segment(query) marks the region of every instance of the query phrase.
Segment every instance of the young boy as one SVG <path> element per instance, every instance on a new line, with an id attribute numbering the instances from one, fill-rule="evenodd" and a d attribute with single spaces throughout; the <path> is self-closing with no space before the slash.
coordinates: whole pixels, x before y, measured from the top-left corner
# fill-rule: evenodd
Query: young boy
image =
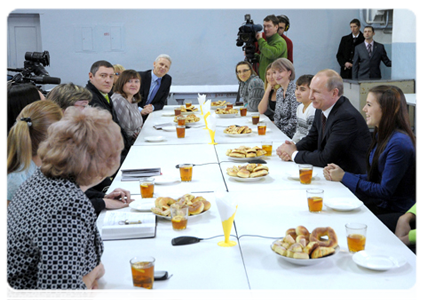
<path id="1" fill-rule="evenodd" d="M 297 108 L 297 113 L 296 111 L 297 119 L 297 124 L 296 131 L 292 139 L 293 142 L 296 143 L 308 134 L 308 132 L 312 125 L 314 119 L 315 109 L 311 104 L 310 95 L 310 83 L 314 75 L 301 75 L 296 82 L 296 90 L 295 92 L 296 100 L 301 103 Z"/>

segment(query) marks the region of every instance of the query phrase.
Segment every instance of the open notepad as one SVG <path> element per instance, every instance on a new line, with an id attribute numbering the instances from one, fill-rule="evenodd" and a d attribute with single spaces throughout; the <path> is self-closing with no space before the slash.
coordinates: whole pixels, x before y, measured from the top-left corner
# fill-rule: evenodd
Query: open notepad
<path id="1" fill-rule="evenodd" d="M 156 236 L 156 215 L 150 212 L 146 213 L 110 211 L 107 210 L 103 223 L 101 234 L 103 240 L 133 239 L 140 238 L 152 238 Z"/>

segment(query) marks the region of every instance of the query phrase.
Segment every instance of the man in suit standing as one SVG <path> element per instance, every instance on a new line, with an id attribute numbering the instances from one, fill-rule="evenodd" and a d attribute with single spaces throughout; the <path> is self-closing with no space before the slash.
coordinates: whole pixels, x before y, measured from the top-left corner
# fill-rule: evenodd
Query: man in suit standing
<path id="1" fill-rule="evenodd" d="M 343 96 L 343 80 L 337 72 L 328 69 L 318 72 L 313 78 L 310 85 L 310 96 L 313 106 L 316 110 L 313 124 L 307 136 L 302 139 L 296 144 L 291 141 L 286 141 L 277 149 L 277 153 L 280 158 L 285 161 L 292 160 L 299 164 L 305 163 L 320 167 L 324 167 L 329 163 L 335 163 L 343 166 L 342 168 L 356 174 L 362 174 L 366 173 L 366 160 L 368 148 L 371 140 L 370 133 L 363 116 L 355 109 L 347 98 Z"/>
<path id="2" fill-rule="evenodd" d="M 167 74 L 170 68 L 172 62 L 170 57 L 165 54 L 160 54 L 153 63 L 153 69 L 142 72 L 139 72 L 141 79 L 141 86 L 140 91 L 142 99 L 139 103 L 139 109 L 145 120 L 152 111 L 164 109 L 162 108 L 167 102 L 168 97 L 172 80 L 171 76 Z"/>
<path id="3" fill-rule="evenodd" d="M 342 78 L 347 79 L 352 79 L 352 71 L 354 52 L 356 46 L 364 42 L 364 36 L 360 30 L 361 24 L 358 19 L 353 19 L 350 23 L 351 34 L 342 37 L 338 50 L 336 57 L 338 62 L 340 66 L 340 74 Z"/>
<path id="4" fill-rule="evenodd" d="M 391 61 L 388 57 L 383 44 L 378 43 L 373 40 L 374 32 L 374 28 L 371 26 L 366 26 L 363 33 L 364 35 L 365 41 L 357 46 L 356 45 L 353 61 L 353 79 L 357 79 L 361 80 L 366 79 L 380 79 L 381 77 L 380 65 L 381 61 L 388 67 L 391 67 Z"/>

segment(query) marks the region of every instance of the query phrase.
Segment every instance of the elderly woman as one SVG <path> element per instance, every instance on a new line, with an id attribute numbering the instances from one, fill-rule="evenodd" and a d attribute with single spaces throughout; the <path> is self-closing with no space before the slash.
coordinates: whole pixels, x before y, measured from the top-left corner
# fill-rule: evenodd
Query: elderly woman
<path id="1" fill-rule="evenodd" d="M 287 58 L 279 58 L 272 63 L 273 76 L 276 82 L 280 87 L 276 93 L 276 105 L 274 117 L 274 122 L 277 127 L 290 138 L 294 137 L 297 125 L 297 108 L 299 104 L 296 100 L 295 94 L 296 86 L 294 81 L 295 77 L 295 70 L 293 65 Z"/>
<path id="2" fill-rule="evenodd" d="M 340 181 L 354 193 L 379 219 L 383 214 L 405 213 L 416 203 L 416 166 L 415 137 L 410 127 L 407 107 L 405 97 L 401 89 L 394 86 L 387 86 L 383 85 L 370 88 L 364 108 L 367 125 L 375 127 L 367 158 L 367 174 L 353 174 L 345 171 L 335 164 L 330 164 L 324 168 L 324 175 L 327 180 Z M 397 220 L 391 220 L 394 224 Z"/>
<path id="3" fill-rule="evenodd" d="M 92 100 L 92 96 L 91 92 L 87 89 L 81 86 L 76 85 L 72 83 L 67 83 L 65 84 L 60 84 L 55 87 L 48 93 L 46 98 L 56 103 L 64 110 L 70 106 L 74 106 L 82 109 L 88 106 L 90 101 Z"/>
<path id="4" fill-rule="evenodd" d="M 40 144 L 47 136 L 47 129 L 51 124 L 60 120 L 63 115 L 62 111 L 59 106 L 51 101 L 37 101 L 25 106 L 18 116 L 15 123 L 10 130 L 7 141 L 7 203 L 9 204 L 20 185 L 28 179 L 36 170 L 42 164 L 37 153 Z"/>
<path id="5" fill-rule="evenodd" d="M 97 280 L 105 273 L 101 258 L 103 251 L 103 244 L 96 225 L 96 216 L 93 206 L 83 191 L 96 184 L 117 171 L 120 163 L 120 154 L 123 148 L 123 142 L 119 127 L 107 111 L 89 107 L 82 110 L 72 107 L 66 110 L 63 119 L 49 126 L 47 139 L 40 144 L 38 152 L 42 164 L 29 179 L 20 186 L 8 208 L 7 223 L 7 276 L 9 285 L 15 289 L 88 289 L 97 287 Z"/>
<path id="6" fill-rule="evenodd" d="M 236 75 L 239 82 L 239 93 L 241 98 L 242 96 L 245 105 L 248 111 L 254 112 L 258 112 L 258 106 L 264 94 L 264 85 L 263 81 L 259 78 L 253 69 L 250 63 L 246 61 L 240 61 L 236 66 Z"/>
<path id="7" fill-rule="evenodd" d="M 143 112 L 138 110 L 138 104 L 141 100 L 141 94 L 139 93 L 141 84 L 141 78 L 138 72 L 131 70 L 124 70 L 121 74 L 115 85 L 114 92 L 111 98 L 116 112 L 117 117 L 122 128 L 131 139 L 131 143 L 134 143 L 143 125 L 143 120 L 142 116 Z"/>
<path id="8" fill-rule="evenodd" d="M 266 75 L 264 84 L 265 92 L 263 97 L 258 106 L 258 110 L 261 114 L 265 114 L 270 120 L 274 121 L 274 113 L 276 106 L 276 92 L 280 86 L 278 85 L 273 77 L 273 71 L 271 68 L 271 64 L 269 64 L 266 69 Z"/>

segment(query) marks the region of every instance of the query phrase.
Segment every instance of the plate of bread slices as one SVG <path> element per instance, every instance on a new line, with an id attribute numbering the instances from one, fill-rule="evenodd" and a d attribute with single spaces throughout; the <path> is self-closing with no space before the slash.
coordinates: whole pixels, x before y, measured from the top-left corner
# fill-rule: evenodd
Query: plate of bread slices
<path id="1" fill-rule="evenodd" d="M 226 136 L 235 137 L 243 137 L 247 136 L 252 135 L 252 129 L 247 126 L 230 125 L 223 131 Z"/>
<path id="2" fill-rule="evenodd" d="M 226 155 L 232 160 L 237 161 L 247 161 L 252 159 L 250 158 L 256 158 L 263 157 L 265 154 L 267 152 L 260 147 L 256 146 L 253 147 L 241 146 L 240 147 L 233 149 L 229 149 L 226 151 Z"/>
<path id="3" fill-rule="evenodd" d="M 279 257 L 293 264 L 302 265 L 314 265 L 330 259 L 339 252 L 338 240 L 335 231 L 330 227 L 317 227 L 310 233 L 306 227 L 300 225 L 295 228 L 291 228 L 287 230 L 284 238 L 274 241 L 271 245 L 271 250 Z"/>
<path id="4" fill-rule="evenodd" d="M 260 164 L 246 164 L 248 165 L 238 166 L 234 166 L 230 168 L 227 168 L 227 173 L 230 177 L 237 181 L 245 182 L 258 181 L 267 177 L 269 173 L 269 169 L 266 165 Z"/>
<path id="5" fill-rule="evenodd" d="M 239 116 L 239 110 L 231 108 L 217 108 L 215 112 L 215 114 L 221 118 L 231 118 Z"/>
<path id="6" fill-rule="evenodd" d="M 198 123 L 200 121 L 200 117 L 199 117 L 192 113 L 191 113 L 185 116 L 185 122 L 191 124 Z M 174 118 L 174 122 L 176 123 L 178 122 L 178 118 L 176 115 Z"/>
<path id="7" fill-rule="evenodd" d="M 217 108 L 221 108 L 221 109 L 226 107 L 227 106 L 225 105 L 230 103 L 224 100 L 219 100 L 217 101 L 211 102 L 211 106 L 210 104 L 211 109 L 216 110 Z"/>
<path id="8" fill-rule="evenodd" d="M 188 207 L 189 214 L 188 218 L 196 217 L 197 216 L 202 215 L 208 211 L 211 207 L 211 203 L 201 196 L 195 196 L 190 194 L 186 194 L 178 198 L 166 197 L 157 197 L 154 201 L 154 207 L 151 207 L 151 211 L 156 215 L 161 218 L 171 220 L 170 211 L 170 207 L 172 204 L 187 205 Z"/>

